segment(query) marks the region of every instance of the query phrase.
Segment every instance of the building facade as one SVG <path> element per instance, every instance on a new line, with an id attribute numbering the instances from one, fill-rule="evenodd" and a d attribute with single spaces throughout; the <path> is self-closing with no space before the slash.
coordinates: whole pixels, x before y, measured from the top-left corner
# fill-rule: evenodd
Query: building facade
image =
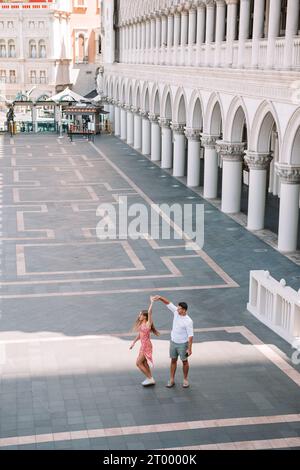
<path id="1" fill-rule="evenodd" d="M 171 169 L 174 176 L 179 177 L 190 187 L 201 187 L 205 199 L 220 200 L 222 212 L 230 214 L 243 213 L 249 230 L 261 233 L 265 228 L 276 234 L 278 249 L 283 252 L 293 252 L 300 247 L 299 220 L 300 160 L 300 0 L 197 0 L 193 1 L 167 0 L 102 0 L 102 15 L 104 71 L 98 90 L 107 101 L 116 135 L 167 169 Z"/>
<path id="2" fill-rule="evenodd" d="M 71 84 L 69 71 L 71 59 L 71 51 L 69 38 L 70 34 L 70 6 L 68 0 L 52 0 L 7 2 L 4 0 L 0 0 L 0 95 L 11 101 L 21 92 L 25 94 L 29 92 L 31 97 L 37 97 L 44 94 L 49 96 Z"/>
<path id="3" fill-rule="evenodd" d="M 72 55 L 71 74 L 71 81 L 74 91 L 80 94 L 85 95 L 94 90 L 96 86 L 95 82 L 97 71 L 101 63 L 101 53 L 100 14 L 100 0 L 72 0 L 72 10 L 70 22 Z"/>

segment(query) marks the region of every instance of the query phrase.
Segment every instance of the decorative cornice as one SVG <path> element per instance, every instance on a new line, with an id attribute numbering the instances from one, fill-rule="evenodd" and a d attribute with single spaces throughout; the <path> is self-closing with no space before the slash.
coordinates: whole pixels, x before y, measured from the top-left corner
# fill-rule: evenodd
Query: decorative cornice
<path id="1" fill-rule="evenodd" d="M 195 141 L 199 142 L 200 140 L 200 129 L 189 128 L 185 128 L 185 135 L 188 140 Z"/>
<path id="2" fill-rule="evenodd" d="M 220 155 L 222 159 L 222 160 L 234 162 L 232 161 L 242 161 L 242 158 L 246 144 L 244 143 L 227 142 L 220 140 L 216 142 L 216 150 Z"/>
<path id="3" fill-rule="evenodd" d="M 220 139 L 220 136 L 210 135 L 206 134 L 202 134 L 201 137 L 201 143 L 203 147 L 210 149 L 215 149 L 217 140 Z"/>
<path id="4" fill-rule="evenodd" d="M 171 120 L 166 118 L 161 117 L 160 116 L 158 120 L 160 127 L 165 128 L 170 128 Z"/>
<path id="5" fill-rule="evenodd" d="M 246 156 L 245 154 L 244 159 L 250 169 L 257 170 L 267 170 L 271 161 L 273 157 L 270 153 L 259 153 L 250 151 L 246 151 Z"/>
<path id="6" fill-rule="evenodd" d="M 300 165 L 295 165 L 291 164 L 291 165 L 285 163 L 281 163 L 277 162 L 279 163 L 275 163 L 275 167 L 276 173 L 280 178 L 281 182 L 287 184 L 300 184 Z"/>
<path id="7" fill-rule="evenodd" d="M 179 134 L 183 135 L 184 134 L 185 126 L 184 124 L 177 123 L 172 121 L 170 126 L 173 131 L 175 134 Z"/>

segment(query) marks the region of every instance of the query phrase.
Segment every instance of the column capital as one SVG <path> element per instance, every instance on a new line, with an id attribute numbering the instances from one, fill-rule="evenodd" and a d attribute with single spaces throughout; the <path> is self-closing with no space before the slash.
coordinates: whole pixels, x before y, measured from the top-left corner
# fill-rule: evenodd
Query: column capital
<path id="1" fill-rule="evenodd" d="M 158 121 L 158 115 L 157 115 L 153 113 L 149 113 L 149 120 L 153 123 L 157 123 Z"/>
<path id="2" fill-rule="evenodd" d="M 139 113 L 142 118 L 148 119 L 148 112 L 146 110 L 140 109 Z"/>
<path id="3" fill-rule="evenodd" d="M 275 167 L 276 173 L 280 178 L 281 182 L 287 184 L 300 184 L 300 165 L 295 165 L 291 164 L 281 163 L 277 162 L 279 163 L 275 163 Z"/>
<path id="4" fill-rule="evenodd" d="M 205 0 L 206 7 L 209 8 L 214 8 L 215 6 L 215 0 Z"/>
<path id="5" fill-rule="evenodd" d="M 185 135 L 188 140 L 195 141 L 199 142 L 200 140 L 200 129 L 189 128 L 185 128 Z"/>
<path id="6" fill-rule="evenodd" d="M 135 114 L 139 114 L 139 108 L 135 107 L 136 106 L 131 106 L 131 112 Z"/>
<path id="7" fill-rule="evenodd" d="M 220 136 L 205 134 L 201 134 L 201 143 L 203 147 L 210 149 L 215 149 L 216 143 L 220 138 Z"/>
<path id="8" fill-rule="evenodd" d="M 160 127 L 165 128 L 170 128 L 170 126 L 171 120 L 166 118 L 160 117 L 158 120 Z"/>
<path id="9" fill-rule="evenodd" d="M 219 139 L 216 143 L 216 149 L 218 154 L 219 152 L 222 159 L 222 160 L 234 162 L 235 161 L 237 162 L 242 161 L 242 157 L 245 149 L 246 144 L 244 143 L 236 142 L 238 143 L 232 142 L 228 142 L 220 140 Z"/>
<path id="10" fill-rule="evenodd" d="M 245 154 L 244 159 L 250 169 L 257 170 L 264 170 L 268 169 L 270 163 L 273 157 L 268 153 L 261 153 L 249 151 L 246 151 L 246 156 Z"/>
<path id="11" fill-rule="evenodd" d="M 237 5 L 239 2 L 239 0 L 226 0 L 227 5 Z"/>
<path id="12" fill-rule="evenodd" d="M 127 112 L 132 112 L 131 105 L 127 104 L 124 104 L 123 107 Z"/>
<path id="13" fill-rule="evenodd" d="M 177 123 L 172 121 L 170 126 L 174 133 L 177 134 L 182 135 L 184 134 L 185 126 L 184 124 Z"/>

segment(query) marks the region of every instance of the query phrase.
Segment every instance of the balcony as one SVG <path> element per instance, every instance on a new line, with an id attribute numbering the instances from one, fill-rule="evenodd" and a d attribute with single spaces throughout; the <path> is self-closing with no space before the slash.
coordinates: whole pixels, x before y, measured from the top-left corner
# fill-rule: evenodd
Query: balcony
<path id="1" fill-rule="evenodd" d="M 0 77 L 0 84 L 13 84 L 17 82 L 16 77 Z"/>
<path id="2" fill-rule="evenodd" d="M 29 79 L 29 83 L 32 84 L 48 84 L 48 78 L 46 77 L 30 77 Z"/>

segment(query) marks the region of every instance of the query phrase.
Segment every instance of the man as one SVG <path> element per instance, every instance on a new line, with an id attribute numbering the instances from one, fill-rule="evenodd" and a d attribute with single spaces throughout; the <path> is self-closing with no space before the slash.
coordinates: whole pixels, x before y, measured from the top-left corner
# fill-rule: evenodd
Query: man
<path id="1" fill-rule="evenodd" d="M 174 315 L 172 329 L 171 333 L 170 350 L 171 365 L 170 366 L 170 379 L 166 386 L 168 388 L 175 386 L 175 376 L 177 365 L 178 355 L 181 358 L 183 366 L 183 373 L 184 377 L 183 384 L 184 389 L 189 387 L 188 377 L 189 367 L 188 357 L 192 355 L 193 331 L 193 320 L 187 315 L 188 305 L 184 302 L 180 302 L 177 307 L 167 299 L 158 295 L 153 298 L 154 301 L 162 301 Z"/>

